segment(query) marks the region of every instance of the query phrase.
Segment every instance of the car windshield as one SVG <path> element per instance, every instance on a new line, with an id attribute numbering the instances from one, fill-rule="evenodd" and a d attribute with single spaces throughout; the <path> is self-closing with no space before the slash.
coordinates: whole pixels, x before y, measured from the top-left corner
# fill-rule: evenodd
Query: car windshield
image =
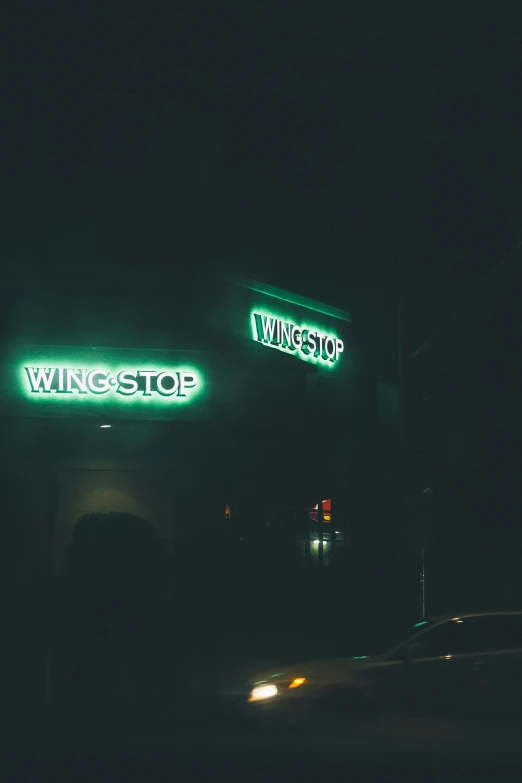
<path id="1" fill-rule="evenodd" d="M 411 625 L 406 625 L 396 630 L 390 630 L 388 637 L 390 643 L 386 649 L 392 649 L 416 634 L 428 628 L 436 622 L 437 618 L 433 618 L 416 622 Z"/>
<path id="2" fill-rule="evenodd" d="M 388 651 L 405 641 L 416 633 L 433 624 L 434 619 L 429 619 L 410 623 L 385 621 L 349 631 L 344 631 L 333 636 L 331 644 L 331 653 L 337 655 L 350 655 L 356 659 L 364 659 L 371 656 L 380 654 Z"/>

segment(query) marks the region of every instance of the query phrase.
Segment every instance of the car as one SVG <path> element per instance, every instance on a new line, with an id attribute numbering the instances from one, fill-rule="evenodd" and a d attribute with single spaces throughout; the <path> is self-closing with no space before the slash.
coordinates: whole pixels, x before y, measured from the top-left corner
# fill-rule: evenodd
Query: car
<path id="1" fill-rule="evenodd" d="M 416 623 L 408 637 L 387 652 L 378 655 L 353 657 L 341 656 L 306 661 L 285 666 L 283 671 L 261 673 L 242 690 L 234 692 L 246 716 L 260 718 L 266 722 L 316 720 L 321 716 L 359 716 L 363 714 L 407 713 L 493 715 L 519 715 L 522 699 L 522 611 L 460 613 Z"/>

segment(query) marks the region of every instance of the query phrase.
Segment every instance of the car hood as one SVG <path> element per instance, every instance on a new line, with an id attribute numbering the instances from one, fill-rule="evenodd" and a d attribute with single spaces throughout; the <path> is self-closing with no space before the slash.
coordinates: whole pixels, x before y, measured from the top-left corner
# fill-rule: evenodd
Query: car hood
<path id="1" fill-rule="evenodd" d="M 358 658 L 340 656 L 303 661 L 282 667 L 280 671 L 275 670 L 261 672 L 254 679 L 250 680 L 250 685 L 265 682 L 287 682 L 297 678 L 304 677 L 320 682 L 326 685 L 351 681 L 357 672 L 372 665 L 375 661 L 380 660 L 382 656 Z"/>

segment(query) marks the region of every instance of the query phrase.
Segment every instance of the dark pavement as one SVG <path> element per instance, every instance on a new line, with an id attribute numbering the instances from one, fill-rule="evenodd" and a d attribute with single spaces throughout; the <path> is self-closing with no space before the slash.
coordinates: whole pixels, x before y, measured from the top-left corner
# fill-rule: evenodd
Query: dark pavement
<path id="1" fill-rule="evenodd" d="M 349 723 L 337 729 L 329 729 L 319 726 L 313 729 L 299 730 L 258 731 L 221 724 L 187 727 L 131 729 L 127 732 L 119 732 L 116 727 L 92 726 L 88 732 L 75 730 L 74 727 L 51 733 L 52 748 L 57 756 L 72 752 L 80 753 L 85 750 L 85 742 L 88 736 L 89 749 L 98 752 L 135 752 L 195 756 L 202 754 L 272 754 L 304 757 L 319 760 L 329 757 L 370 758 L 377 754 L 384 758 L 405 760 L 415 757 L 434 757 L 460 759 L 502 757 L 519 758 L 522 764 L 522 724 L 481 720 L 455 720 L 439 718 L 391 718 L 384 720 L 367 720 Z"/>
<path id="2" fill-rule="evenodd" d="M 26 733 L 13 736 L 2 757 L 3 769 L 2 780 L 45 780 L 62 781 L 162 779 L 164 774 L 176 774 L 178 779 L 245 780 L 278 780 L 284 777 L 302 780 L 322 779 L 331 773 L 355 780 L 420 780 L 465 780 L 518 780 L 522 779 L 522 725 L 495 721 L 453 720 L 436 718 L 369 720 L 353 722 L 335 730 L 319 726 L 307 731 L 294 730 L 267 732 L 221 724 L 162 727 L 143 726 L 125 729 L 99 716 L 98 721 L 89 725 L 73 723 L 41 733 L 35 742 Z"/>

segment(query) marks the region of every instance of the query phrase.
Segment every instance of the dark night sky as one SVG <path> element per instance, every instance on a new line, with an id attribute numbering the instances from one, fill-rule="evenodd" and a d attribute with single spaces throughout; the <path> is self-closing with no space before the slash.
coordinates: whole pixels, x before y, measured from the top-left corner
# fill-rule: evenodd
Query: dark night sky
<path id="1" fill-rule="evenodd" d="M 103 297 L 104 279 L 99 264 L 134 265 L 145 281 L 154 281 L 155 265 L 169 269 L 178 302 L 186 279 L 204 280 L 217 269 L 259 279 L 353 312 L 356 341 L 369 384 L 360 386 L 371 403 L 378 379 L 397 381 L 397 284 L 402 274 L 409 280 L 406 324 L 410 349 L 416 348 L 464 297 L 471 287 L 521 240 L 522 208 L 521 0 L 443 0 L 434 4 L 408 0 L 194 0 L 142 3 L 20 2 L 11 4 L 2 26 L 0 136 L 2 140 L 0 254 L 17 268 L 27 260 L 93 263 Z M 519 438 L 513 425 L 515 412 L 522 432 L 519 298 L 521 269 L 486 290 L 470 316 L 455 327 L 439 348 L 423 358 L 423 383 L 434 388 L 433 431 L 445 429 L 446 387 L 467 411 L 467 421 L 447 403 L 457 425 L 449 424 L 462 465 L 482 461 L 470 486 L 461 480 L 455 494 L 472 527 L 482 518 L 484 530 L 520 519 L 521 505 L 518 483 Z M 382 471 L 370 436 L 367 461 L 359 469 L 371 495 Z M 434 442 L 446 434 L 425 437 L 433 486 L 444 485 L 446 466 L 439 469 Z M 411 431 L 421 432 L 420 420 L 410 415 Z M 504 551 L 520 552 L 518 541 Z M 388 505 L 381 516 L 388 525 Z"/>
<path id="2" fill-rule="evenodd" d="M 126 262 L 167 264 L 181 277 L 188 265 L 198 273 L 214 263 L 320 298 L 360 314 L 365 324 L 375 321 L 375 333 L 389 332 L 395 306 L 393 296 L 399 259 L 408 258 L 413 216 L 420 210 L 417 310 L 412 323 L 419 342 L 483 272 L 499 261 L 520 237 L 521 167 L 519 80 L 522 50 L 517 44 L 522 14 L 515 3 L 454 2 L 413 12 L 416 5 L 330 0 L 320 3 L 228 0 L 220 3 L 157 3 L 150 11 L 137 4 L 15 4 L 2 51 L 7 85 L 2 99 L 3 173 L 3 247 L 73 233 L 85 244 Z"/>

